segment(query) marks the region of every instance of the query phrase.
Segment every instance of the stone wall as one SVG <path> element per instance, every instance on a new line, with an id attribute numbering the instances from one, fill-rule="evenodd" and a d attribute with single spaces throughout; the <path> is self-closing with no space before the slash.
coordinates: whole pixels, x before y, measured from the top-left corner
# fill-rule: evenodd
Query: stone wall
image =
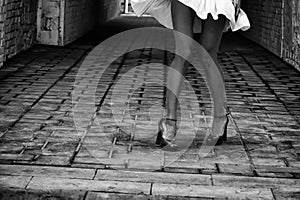
<path id="1" fill-rule="evenodd" d="M 22 51 L 32 46 L 35 40 L 36 36 L 36 27 L 37 5 L 37 0 L 0 0 L 0 62 L 0 67 L 4 61 Z"/>
<path id="2" fill-rule="evenodd" d="M 300 5 L 299 0 L 254 0 L 256 1 L 248 0 L 242 0 L 242 7 L 245 11 L 250 19 L 251 25 L 251 29 L 243 34 L 248 38 L 261 45 L 294 66 L 299 69 L 300 63 L 299 51 L 300 41 Z"/>

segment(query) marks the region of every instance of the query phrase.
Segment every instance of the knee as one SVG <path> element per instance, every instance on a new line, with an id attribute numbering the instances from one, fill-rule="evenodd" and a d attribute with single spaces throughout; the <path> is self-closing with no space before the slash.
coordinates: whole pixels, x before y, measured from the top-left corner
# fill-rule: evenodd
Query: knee
<path id="1" fill-rule="evenodd" d="M 191 49 L 188 47 L 184 47 L 180 48 L 177 48 L 176 50 L 176 54 L 180 56 L 185 59 L 189 59 L 192 53 Z"/>
<path id="2" fill-rule="evenodd" d="M 214 61 L 217 59 L 217 54 L 218 50 L 217 45 L 216 45 L 212 43 L 203 42 L 202 44 L 201 44 L 203 48 L 204 48 Z"/>
<path id="3" fill-rule="evenodd" d="M 193 40 L 191 39 L 185 35 L 175 35 L 175 53 L 183 57 L 184 58 L 189 58 L 191 55 L 192 54 Z"/>
<path id="4" fill-rule="evenodd" d="M 217 53 L 217 48 L 212 44 L 205 44 L 203 45 L 202 45 L 205 50 L 211 55 L 209 56 L 215 56 Z"/>

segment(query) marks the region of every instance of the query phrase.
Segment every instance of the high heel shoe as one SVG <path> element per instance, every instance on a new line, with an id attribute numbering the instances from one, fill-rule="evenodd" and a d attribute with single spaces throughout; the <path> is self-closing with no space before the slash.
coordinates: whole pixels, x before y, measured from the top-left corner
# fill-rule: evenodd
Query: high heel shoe
<path id="1" fill-rule="evenodd" d="M 159 121 L 158 128 L 158 132 L 156 140 L 156 144 L 162 148 L 166 146 L 174 147 L 176 146 L 175 141 L 176 131 L 177 129 L 176 124 L 177 120 L 175 119 L 167 118 L 163 118 Z"/>
<path id="2" fill-rule="evenodd" d="M 224 141 L 227 141 L 227 128 L 229 121 L 229 117 L 228 119 L 229 113 L 227 113 L 223 116 L 216 116 L 213 118 L 221 118 L 226 117 L 226 120 L 221 130 L 222 135 L 221 136 L 217 136 L 209 135 L 206 140 L 206 144 L 210 146 L 214 146 L 213 145 L 217 146 L 221 145 Z"/>

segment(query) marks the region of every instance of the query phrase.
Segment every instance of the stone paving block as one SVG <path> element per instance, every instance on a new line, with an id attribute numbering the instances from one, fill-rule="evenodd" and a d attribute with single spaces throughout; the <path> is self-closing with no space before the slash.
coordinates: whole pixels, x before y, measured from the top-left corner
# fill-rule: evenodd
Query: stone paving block
<path id="1" fill-rule="evenodd" d="M 275 154 L 277 151 L 276 147 L 270 144 L 269 145 L 263 144 L 247 144 L 247 146 L 251 155 L 262 156 L 263 158 L 265 154 Z"/>
<path id="2" fill-rule="evenodd" d="M 132 146 L 129 145 L 131 145 L 130 143 L 127 145 L 122 146 L 122 149 L 117 151 L 114 151 L 111 157 L 115 159 L 125 159 L 140 160 L 140 161 L 147 160 L 151 160 L 155 161 L 156 160 L 160 160 L 162 152 L 158 151 L 157 152 L 149 149 L 149 151 L 148 153 L 144 151 L 139 151 L 134 148 L 134 142 Z M 118 144 L 117 146 L 119 146 Z"/>
<path id="3" fill-rule="evenodd" d="M 184 174 L 161 172 L 151 172 L 135 171 L 127 170 L 129 171 L 119 170 L 114 171 L 110 170 L 97 170 L 97 175 L 96 173 L 95 179 L 103 180 L 116 181 L 126 181 L 135 182 L 156 183 L 178 183 L 185 184 L 206 185 L 211 185 L 211 176 L 209 175 L 203 175 L 197 174 L 199 175 L 189 174 Z"/>
<path id="4" fill-rule="evenodd" d="M 34 156 L 32 155 L 16 154 L 12 154 L 8 153 L 10 154 L 0 154 L 0 161 L 30 161 L 32 160 Z"/>
<path id="5" fill-rule="evenodd" d="M 55 131 L 66 131 L 73 132 L 75 136 L 76 134 L 78 137 L 78 134 L 76 128 L 77 127 L 71 126 L 65 126 L 53 125 L 51 126 L 47 126 L 43 127 L 43 129 L 41 130 L 50 132 Z"/>
<path id="6" fill-rule="evenodd" d="M 165 70 L 157 66 L 147 67 L 141 66 L 134 68 L 130 75 L 127 70 L 137 65 L 152 62 L 163 63 L 172 61 L 174 55 L 170 53 L 151 49 L 137 50 L 119 58 L 110 66 L 98 83 L 100 68 L 95 70 L 93 74 L 83 74 L 78 83 L 88 85 L 78 97 L 83 98 L 90 94 L 90 89 L 96 89 L 96 107 L 100 109 L 96 120 L 101 121 L 102 130 L 94 123 L 83 141 L 83 145 L 72 162 L 71 158 L 82 136 L 78 134 L 73 122 L 72 106 L 80 99 L 72 100 L 73 84 L 81 64 L 80 59 L 92 48 L 76 43 L 64 48 L 48 47 L 42 53 L 39 47 L 35 47 L 26 54 L 2 70 L 12 72 L 0 84 L 0 162 L 33 165 L 58 165 L 92 168 L 130 169 L 134 171 L 169 171 L 176 175 L 192 175 L 191 173 L 215 174 L 219 173 L 241 175 L 248 177 L 252 175 L 252 167 L 260 178 L 273 177 L 272 181 L 287 180 L 299 177 L 298 165 L 299 139 L 298 135 L 300 107 L 297 103 L 299 94 L 300 76 L 291 67 L 276 59 L 259 47 L 245 47 L 219 53 L 220 63 L 224 69 L 227 98 L 232 117 L 228 130 L 229 140 L 219 147 L 215 147 L 213 151 L 201 160 L 197 156 L 197 149 L 201 147 L 205 125 L 209 119 L 204 117 L 211 114 L 211 103 L 208 89 L 202 78 L 191 66 L 186 75 L 197 95 L 203 116 L 191 111 L 192 118 L 201 121 L 200 130 L 192 145 L 192 150 L 183 155 L 170 165 L 165 164 L 175 156 L 165 156 L 164 161 L 154 145 L 157 124 L 151 129 L 149 111 L 154 101 L 163 106 L 164 87 L 140 86 L 130 98 L 124 91 L 112 88 L 125 73 L 131 76 L 123 82 L 125 87 L 133 88 L 138 76 L 149 82 L 156 76 L 163 81 Z M 119 93 L 115 103 L 124 104 L 124 97 L 130 100 L 129 116 L 122 118 L 121 129 L 126 131 L 118 133 L 110 108 L 112 90 Z M 101 67 L 102 61 L 97 50 L 83 63 L 87 67 L 97 64 Z M 89 112 L 84 105 L 80 110 L 82 123 L 89 124 L 91 119 Z M 190 102 L 190 91 L 185 88 L 182 93 L 186 102 Z M 182 116 L 185 130 L 189 128 L 190 116 Z M 131 121 L 137 116 L 135 131 L 134 133 Z M 153 112 L 157 118 L 151 120 L 158 122 L 161 112 Z M 274 196 L 287 197 L 284 192 L 277 192 Z M 273 184 L 258 180 L 260 186 Z M 20 121 L 11 126 L 20 116 Z M 130 131 L 135 134 L 132 141 Z M 128 145 L 132 145 L 132 150 L 128 151 Z M 85 105 L 94 104 L 90 100 Z M 108 195 L 112 198 L 121 198 L 112 195 Z M 177 200 L 183 197 L 172 196 Z M 113 144 L 114 136 L 118 140 Z M 184 110 L 190 110 L 187 105 Z M 250 186 L 256 180 L 251 180 Z M 110 141 L 102 140 L 107 137 Z M 160 72 L 158 76 L 153 72 Z M 154 196 L 144 195 L 150 198 Z M 113 80 L 114 75 L 117 79 Z"/>
<path id="7" fill-rule="evenodd" d="M 287 158 L 290 167 L 293 167 L 300 168 L 300 161 L 293 159 L 288 158 L 288 160 Z"/>
<path id="8" fill-rule="evenodd" d="M 300 173 L 300 168 L 298 167 L 286 167 L 270 166 L 256 166 L 255 169 L 258 172 L 271 172 L 278 173 L 276 172 L 281 173 Z"/>
<path id="9" fill-rule="evenodd" d="M 298 179 L 282 178 L 277 178 L 259 177 L 241 176 L 227 175 L 214 174 L 212 177 L 213 185 L 219 186 L 238 187 L 263 188 L 261 187 L 268 188 L 299 188 L 300 184 L 300 180 Z"/>
<path id="10" fill-rule="evenodd" d="M 280 188 L 272 189 L 274 196 L 277 199 L 284 199 L 295 200 L 300 199 L 300 189 L 298 188 L 290 188 L 286 187 L 288 188 Z"/>
<path id="11" fill-rule="evenodd" d="M 98 149 L 100 147 L 107 147 L 108 145 L 112 145 L 112 136 L 108 137 L 110 136 L 105 137 L 105 133 L 104 135 L 103 132 L 97 131 L 97 133 L 93 134 L 92 134 L 89 132 L 87 136 L 84 139 L 84 144 L 86 148 L 91 147 L 92 149 L 92 146 L 97 147 L 98 145 Z M 118 147 L 121 151 L 122 146 L 120 145 L 115 146 L 117 147 L 111 147 L 117 149 Z"/>
<path id="12" fill-rule="evenodd" d="M 126 158 L 131 158 L 130 155 L 127 154 L 128 146 L 114 145 L 112 145 L 112 142 L 106 139 L 106 138 L 100 141 L 102 142 L 97 144 L 84 144 L 81 148 L 78 154 L 79 157 L 84 157 L 90 155 L 96 158 L 109 158 L 107 157 L 113 158 L 120 159 L 124 158 L 121 156 L 129 156 Z M 108 154 L 113 153 L 110 155 Z"/>
<path id="13" fill-rule="evenodd" d="M 17 154 L 21 152 L 24 148 L 24 145 L 22 144 L 15 144 L 17 143 L 8 144 L 10 143 L 6 144 L 3 142 L 4 143 L 0 143 L 1 144 L 0 149 L 0 154 L 4 154 L 8 153 Z"/>
<path id="14" fill-rule="evenodd" d="M 266 157 L 268 158 L 258 157 L 252 157 L 252 158 L 254 165 L 267 166 L 273 166 L 284 167 L 286 166 L 283 160 L 278 158 L 270 158 Z"/>
<path id="15" fill-rule="evenodd" d="M 157 196 L 149 195 L 139 195 L 121 194 L 102 193 L 98 192 L 88 192 L 86 199 L 87 200 L 101 200 L 99 199 L 108 200 L 213 200 L 210 198 L 200 198 L 194 197 L 196 198 L 190 197 L 184 197 L 166 196 L 161 196 L 155 195 Z"/>
<path id="16" fill-rule="evenodd" d="M 169 171 L 178 169 L 178 170 L 182 169 L 182 170 L 186 169 L 186 170 L 190 169 L 190 170 L 195 172 L 198 173 L 198 170 L 204 168 L 208 168 L 210 167 L 209 162 L 199 162 L 197 158 L 197 160 L 190 159 L 192 160 L 180 160 L 179 157 L 177 159 L 177 155 L 172 156 L 174 157 L 169 157 L 169 158 L 165 156 L 164 160 L 161 161 L 164 161 L 164 168 Z"/>
<path id="17" fill-rule="evenodd" d="M 103 164 L 99 164 L 91 163 L 92 164 L 86 163 L 75 163 L 71 164 L 71 167 L 76 168 L 81 168 L 96 169 L 108 169 L 108 167 L 107 166 Z"/>
<path id="18" fill-rule="evenodd" d="M 41 129 L 41 124 L 37 124 L 21 123 L 17 123 L 16 125 L 12 127 L 9 131 L 12 132 L 19 134 L 30 133 L 32 133 Z"/>
<path id="19" fill-rule="evenodd" d="M 52 156 L 44 155 L 40 155 L 34 160 L 28 163 L 30 163 L 30 164 L 47 165 L 54 166 L 52 165 L 61 166 L 68 166 L 70 163 L 70 158 L 72 157 L 58 156 Z"/>
<path id="20" fill-rule="evenodd" d="M 47 190 L 45 191 L 52 190 L 84 190 L 88 191 L 111 192 L 117 192 L 135 194 L 150 194 L 151 183 L 140 183 L 128 182 L 106 181 L 91 180 L 75 179 L 55 178 L 35 177 L 30 181 L 26 189 L 32 189 Z"/>
<path id="21" fill-rule="evenodd" d="M 104 199 L 111 200 L 149 200 L 154 199 L 154 197 L 149 195 L 139 195 L 121 194 L 115 194 L 107 193 L 93 192 L 89 192 L 87 195 L 86 200 L 103 200 L 101 199 L 106 200 Z M 156 198 L 159 199 L 164 199 L 162 198 Z"/>
<path id="22" fill-rule="evenodd" d="M 262 172 L 258 171 L 256 172 L 258 176 L 262 177 L 266 177 L 279 178 L 294 178 L 295 176 L 293 174 L 280 172 Z"/>
<path id="23" fill-rule="evenodd" d="M 60 142 L 53 143 L 55 142 L 49 142 L 43 150 L 43 154 L 49 156 L 71 156 L 74 152 L 77 145 L 77 143 L 76 142 L 72 142 L 60 141 Z"/>
<path id="24" fill-rule="evenodd" d="M 217 166 L 220 173 L 231 174 L 237 174 L 241 175 L 250 176 L 254 175 L 253 168 L 252 170 L 250 163 L 249 165 L 241 164 L 231 164 L 221 163 L 217 163 Z"/>
<path id="25" fill-rule="evenodd" d="M 95 169 L 89 169 L 69 168 L 57 167 L 37 166 L 33 166 L 13 165 L 0 165 L 0 174 L 3 175 L 8 175 L 17 176 L 15 175 L 22 176 L 39 176 L 46 177 L 67 178 L 76 178 L 89 179 L 93 179 L 94 175 L 95 175 L 96 171 Z"/>
<path id="26" fill-rule="evenodd" d="M 192 185 L 170 184 L 164 184 L 154 183 L 152 189 L 152 195 L 161 195 L 184 196 L 195 197 L 218 198 L 241 199 L 273 199 L 272 193 L 270 189 L 245 188 L 237 187 L 228 187 L 208 186 Z"/>
<path id="27" fill-rule="evenodd" d="M 84 149 L 82 148 L 78 153 L 76 156 L 78 158 L 83 157 L 81 158 L 94 157 L 96 159 L 102 159 L 100 158 L 104 159 L 109 157 L 110 153 L 111 152 L 103 147 L 103 149 Z"/>
<path id="28" fill-rule="evenodd" d="M 294 167 L 287 167 L 269 166 L 256 166 L 256 170 L 255 168 L 256 173 L 260 176 L 272 177 L 276 177 L 281 178 L 279 177 L 288 178 L 293 178 L 293 175 L 298 174 L 300 173 L 300 168 Z"/>
<path id="29" fill-rule="evenodd" d="M 46 199 L 59 200 L 63 199 L 74 200 L 84 200 L 85 195 L 86 191 L 63 191 L 59 190 L 55 191 L 50 191 L 30 190 L 21 189 L 5 188 L 0 188 L 0 199 L 11 200 L 20 200 L 18 199 L 26 200 L 35 200 Z"/>
<path id="30" fill-rule="evenodd" d="M 239 140 L 237 143 L 237 144 L 232 141 L 231 142 L 233 143 L 226 144 L 219 147 L 215 147 L 214 150 L 216 155 L 215 160 L 215 162 L 222 163 L 234 163 L 245 164 L 249 164 L 249 159 L 245 150 Z"/>
<path id="31" fill-rule="evenodd" d="M 28 184 L 30 181 L 32 177 L 30 176 L 16 176 L 0 175 L 0 188 L 25 188 Z"/>
<path id="32" fill-rule="evenodd" d="M 129 169 L 134 170 L 132 169 L 139 170 L 154 171 L 161 170 L 162 168 L 162 164 L 160 159 L 159 158 L 155 160 L 141 160 L 129 159 L 127 165 L 127 160 L 125 160 L 125 165 L 127 169 Z"/>
<path id="33" fill-rule="evenodd" d="M 216 172 L 217 170 L 216 165 L 214 161 L 212 161 L 201 159 L 200 161 L 186 162 L 182 161 L 178 161 L 166 162 L 164 168 L 167 168 L 171 170 L 174 169 L 190 169 L 193 171 L 191 172 L 195 172 L 199 173 L 199 171 L 206 174 L 211 174 L 207 172 Z"/>
<path id="34" fill-rule="evenodd" d="M 51 136 L 61 138 L 75 139 L 73 140 L 81 138 L 77 131 L 72 129 L 73 128 L 67 129 L 69 128 L 59 128 L 61 129 L 57 129 L 53 130 Z M 49 129 L 51 128 L 50 126 Z"/>
<path id="35" fill-rule="evenodd" d="M 103 165 L 109 167 L 107 168 L 118 169 L 120 168 L 125 169 L 125 161 L 127 160 L 120 159 L 116 160 L 118 159 L 100 158 L 96 157 L 91 155 L 92 156 L 86 157 L 76 157 L 74 161 L 74 164 L 88 164 Z"/>

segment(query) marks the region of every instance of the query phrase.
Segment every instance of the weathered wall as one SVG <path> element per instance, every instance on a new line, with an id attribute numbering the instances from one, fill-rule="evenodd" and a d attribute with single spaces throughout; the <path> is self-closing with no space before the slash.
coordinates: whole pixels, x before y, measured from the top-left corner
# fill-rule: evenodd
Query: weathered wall
<path id="1" fill-rule="evenodd" d="M 248 0 L 242 0 L 242 7 L 246 12 L 249 18 L 252 27 L 247 32 L 243 33 L 245 36 L 261 45 L 275 54 L 281 57 L 285 60 L 299 69 L 300 63 L 299 51 L 300 41 L 300 13 L 299 0 L 254 0 L 256 1 Z"/>
<path id="2" fill-rule="evenodd" d="M 298 0 L 286 0 L 285 2 L 284 17 L 284 21 L 283 32 L 284 36 L 283 47 L 283 55 L 282 55 L 285 60 L 291 64 L 297 67 L 300 72 L 300 1 Z"/>
<path id="3" fill-rule="evenodd" d="M 79 38 L 95 28 L 97 21 L 97 14 L 98 0 L 66 0 L 65 4 L 64 29 L 64 45 L 69 43 Z"/>
<path id="4" fill-rule="evenodd" d="M 38 33 L 37 42 L 41 44 L 54 45 L 58 45 L 63 46 L 68 44 L 83 36 L 97 26 L 102 24 L 108 20 L 116 16 L 120 13 L 119 10 L 119 0 L 39 0 L 38 21 L 37 25 L 38 25 L 37 31 Z"/>
<path id="5" fill-rule="evenodd" d="M 114 17 L 118 16 L 121 12 L 120 1 L 124 1 L 122 0 L 99 0 L 99 2 L 98 9 L 99 7 L 98 14 L 99 12 L 98 21 L 98 25 L 101 25 Z"/>
<path id="6" fill-rule="evenodd" d="M 95 26 L 100 25 L 104 23 L 110 19 L 120 14 L 120 0 L 65 0 L 65 13 L 64 20 L 65 18 L 64 27 L 64 39 L 63 46 L 79 38 L 87 33 L 92 30 Z"/>
<path id="7" fill-rule="evenodd" d="M 0 53 L 0 66 L 7 59 L 28 48 L 32 46 L 35 40 L 36 34 L 36 27 L 37 5 L 37 0 L 0 0 Z"/>
<path id="8" fill-rule="evenodd" d="M 2 66 L 4 61 L 17 54 L 17 53 L 30 47 L 36 42 L 43 44 L 65 45 L 79 38 L 91 30 L 96 26 L 104 23 L 110 19 L 120 14 L 120 0 L 0 0 L 0 66 Z M 43 4 L 46 4 L 45 8 L 53 8 L 43 11 Z M 54 16 L 55 15 L 57 19 L 51 21 L 50 18 Z M 56 41 L 47 41 L 53 39 L 55 35 Z M 50 13 L 51 10 L 58 13 Z M 43 34 L 49 36 L 48 38 L 43 36 Z M 38 12 L 39 13 L 40 21 L 38 18 Z M 53 33 L 49 34 L 48 30 Z M 40 9 L 37 8 L 39 4 Z M 52 26 L 58 26 L 55 28 Z"/>
<path id="9" fill-rule="evenodd" d="M 0 0 L 0 68 L 3 64 L 4 60 L 4 19 L 5 15 L 4 10 L 4 0 Z"/>

